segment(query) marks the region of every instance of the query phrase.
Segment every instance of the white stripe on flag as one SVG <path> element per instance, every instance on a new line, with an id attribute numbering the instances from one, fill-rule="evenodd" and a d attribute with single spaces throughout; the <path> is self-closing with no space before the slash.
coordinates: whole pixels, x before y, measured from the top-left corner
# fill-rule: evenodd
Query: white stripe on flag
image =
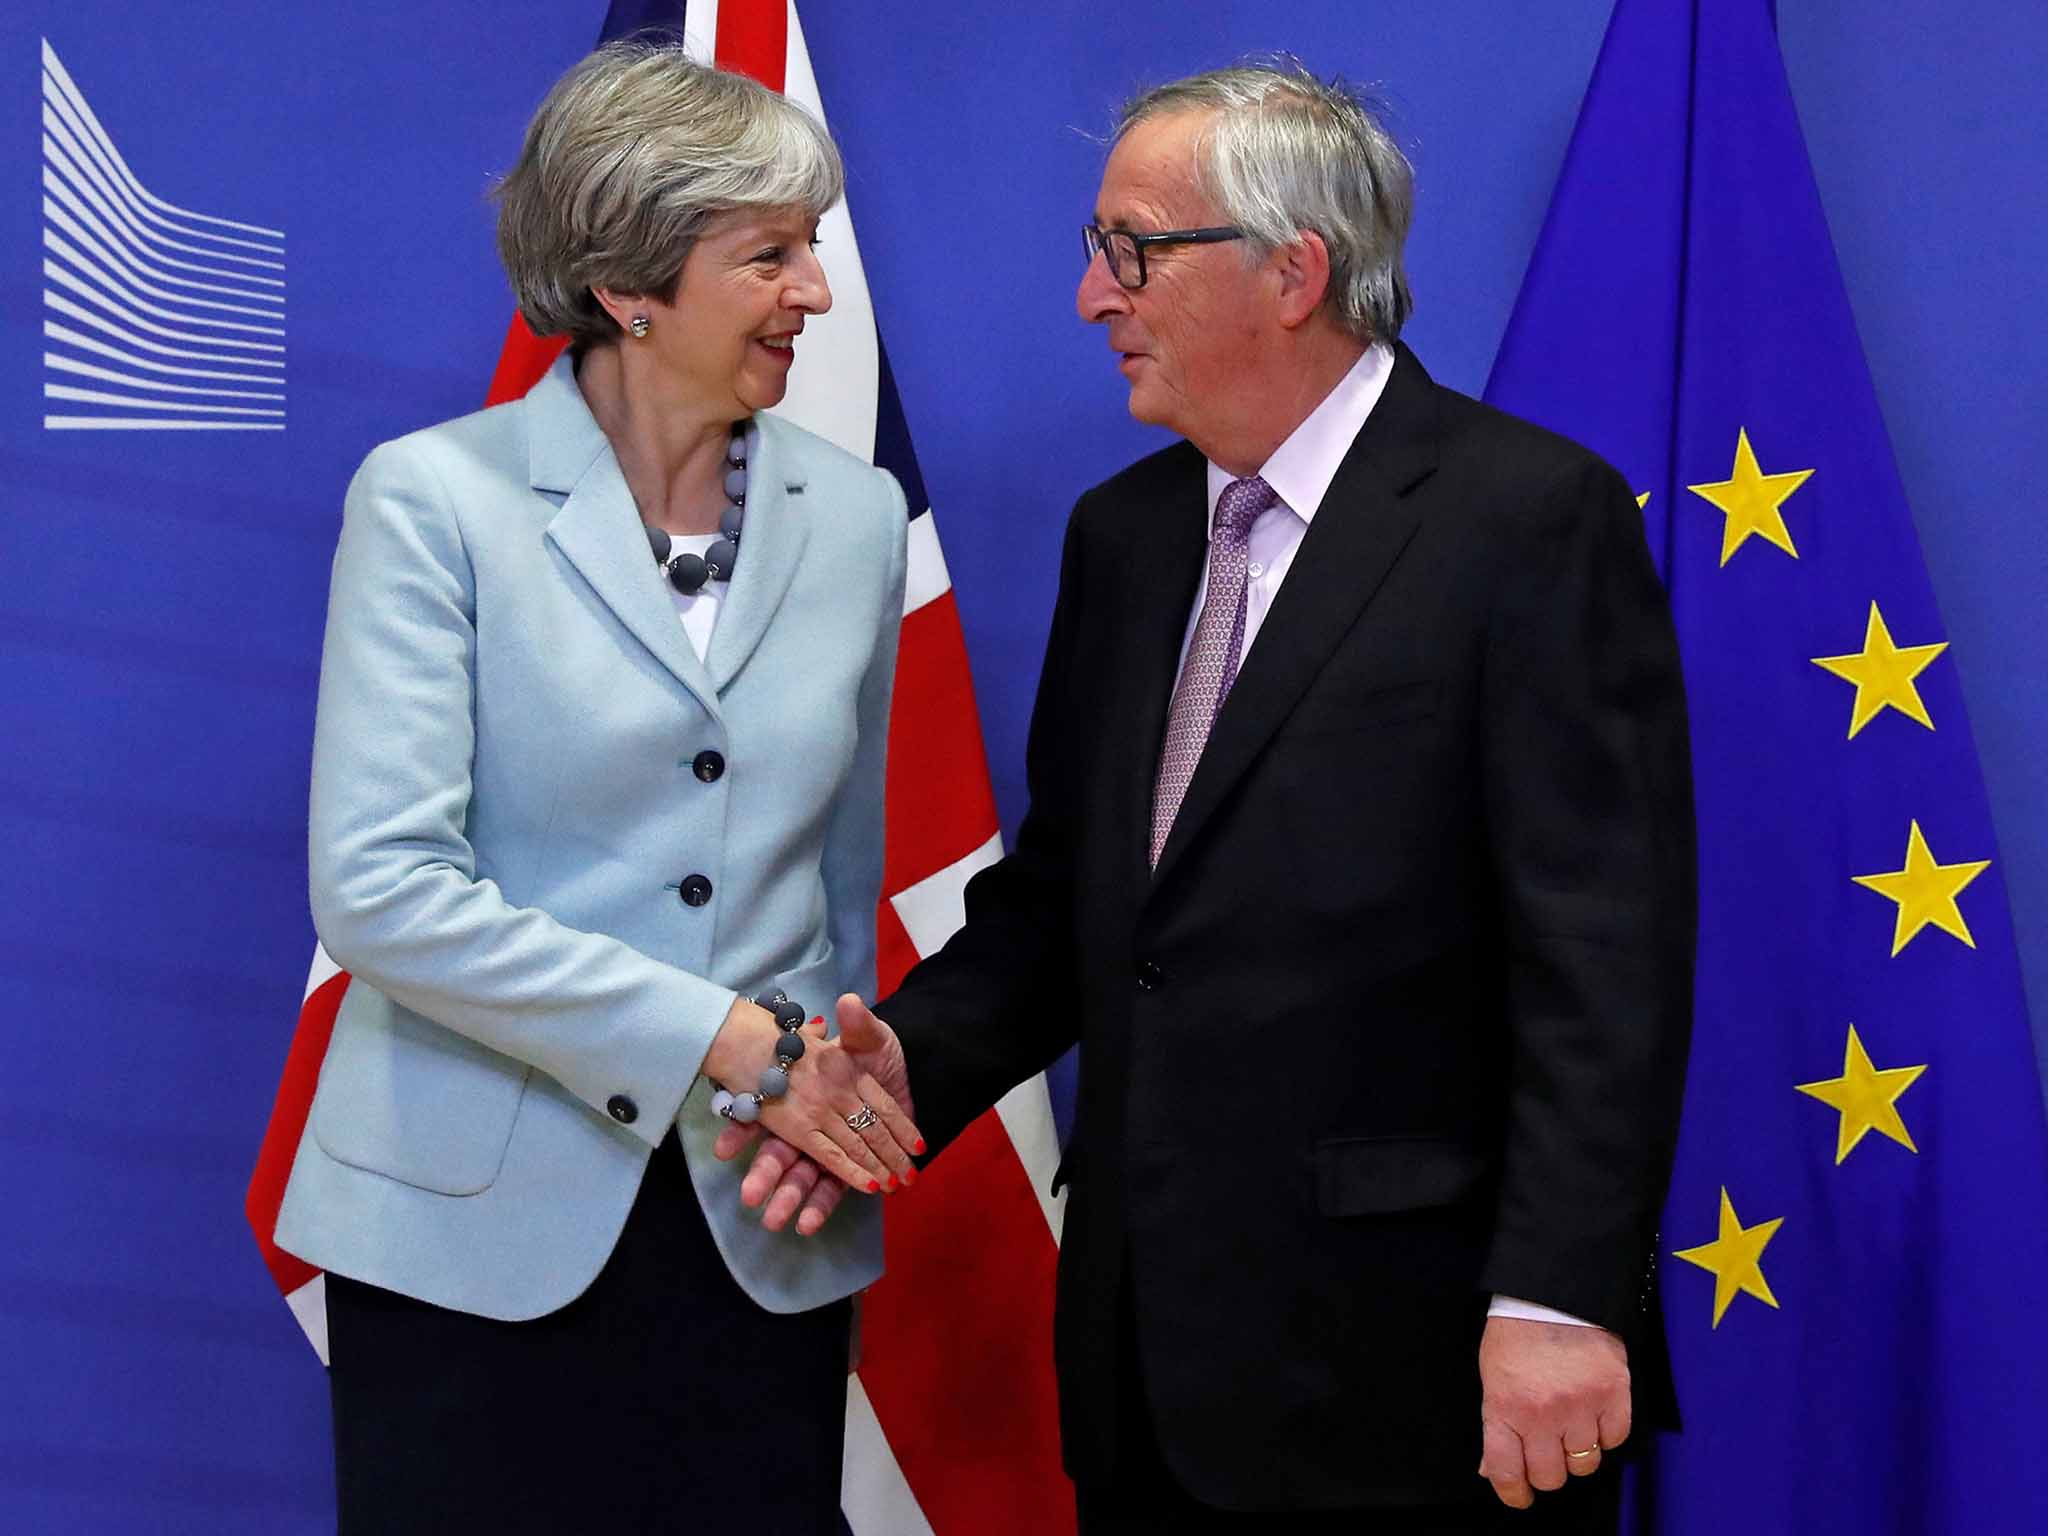
<path id="1" fill-rule="evenodd" d="M 329 956 L 322 945 L 317 943 L 310 966 L 304 997 L 309 997 L 331 978 L 340 973 L 341 968 Z"/>
<path id="2" fill-rule="evenodd" d="M 324 1272 L 316 1274 L 301 1286 L 285 1295 L 286 1302 L 324 1366 L 331 1364 L 328 1337 L 328 1327 L 325 1300 L 325 1276 Z"/>
<path id="3" fill-rule="evenodd" d="M 871 299 L 847 199 L 843 199 L 819 221 L 820 255 L 834 299 L 829 312 L 806 319 L 804 337 L 797 345 L 787 393 L 775 412 L 871 463 L 874 453 L 880 377 L 879 341 Z M 788 15 L 784 94 L 824 122 L 825 116 L 793 0 Z"/>
<path id="4" fill-rule="evenodd" d="M 909 527 L 906 581 L 903 612 L 906 616 L 946 593 L 950 588 L 950 578 L 937 532 L 934 517 L 927 511 L 924 516 L 913 515 Z"/>
<path id="5" fill-rule="evenodd" d="M 1000 830 L 974 851 L 930 876 L 888 898 L 920 958 L 935 953 L 964 922 L 964 886 L 973 874 L 1002 857 Z"/>
<path id="6" fill-rule="evenodd" d="M 841 1510 L 855 1536 L 933 1536 L 933 1531 L 902 1473 L 857 1374 L 847 1377 L 846 1435 L 843 1456 Z"/>
<path id="7" fill-rule="evenodd" d="M 685 17 L 684 48 L 691 59 L 707 65 L 713 63 L 720 5 L 718 0 L 686 0 Z"/>
<path id="8" fill-rule="evenodd" d="M 1065 1189 L 1057 1195 L 1050 1193 L 1061 1156 L 1046 1077 L 1040 1073 L 1012 1088 L 995 1106 L 1018 1156 L 1056 1244 L 1063 1239 Z"/>

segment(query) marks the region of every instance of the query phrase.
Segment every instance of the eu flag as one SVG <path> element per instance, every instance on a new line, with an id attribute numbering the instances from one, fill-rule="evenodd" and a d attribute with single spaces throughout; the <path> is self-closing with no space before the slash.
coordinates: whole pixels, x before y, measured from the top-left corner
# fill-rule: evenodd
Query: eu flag
<path id="1" fill-rule="evenodd" d="M 1956 670 L 1997 660 L 1957 655 L 1945 640 L 1806 156 L 1766 0 L 1618 0 L 1541 237 L 1486 394 L 1492 402 L 1590 444 L 1634 480 L 1681 635 L 1694 742 L 1701 890 L 1697 1008 L 1685 1112 L 1657 1263 L 1684 1429 L 1658 1438 L 1635 1488 L 1641 1528 L 1671 1533 L 1942 1533 L 2025 1536 L 2048 1532 L 2048 1281 L 2048 1143 L 2001 871 Z M 1873 131 L 1892 132 L 1921 107 L 1872 109 Z M 1942 388 L 1941 360 L 1922 359 L 1924 387 Z"/>

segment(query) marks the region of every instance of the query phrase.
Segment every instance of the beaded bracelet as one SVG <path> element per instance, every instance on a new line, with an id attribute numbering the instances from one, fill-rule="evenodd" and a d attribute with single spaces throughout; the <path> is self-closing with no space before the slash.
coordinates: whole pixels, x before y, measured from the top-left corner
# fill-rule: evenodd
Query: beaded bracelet
<path id="1" fill-rule="evenodd" d="M 722 1087 L 717 1088 L 711 1099 L 711 1109 L 716 1114 L 741 1124 L 751 1124 L 757 1120 L 766 1101 L 784 1095 L 789 1089 L 789 1071 L 804 1054 L 805 1042 L 800 1032 L 805 1019 L 805 1010 L 778 989 L 754 999 L 757 1005 L 771 1012 L 781 1033 L 774 1047 L 776 1064 L 762 1069 L 755 1092 L 735 1094 Z"/>

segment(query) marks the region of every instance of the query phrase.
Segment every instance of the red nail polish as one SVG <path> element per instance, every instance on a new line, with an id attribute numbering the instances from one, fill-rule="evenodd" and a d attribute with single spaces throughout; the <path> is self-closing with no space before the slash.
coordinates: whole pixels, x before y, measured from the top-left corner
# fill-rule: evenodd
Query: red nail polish
<path id="1" fill-rule="evenodd" d="M 879 1183 L 871 1179 L 868 1184 L 868 1191 L 870 1194 L 879 1192 L 881 1187 Z"/>
<path id="2" fill-rule="evenodd" d="M 905 1170 L 903 1177 L 903 1181 L 906 1188 L 913 1186 L 916 1181 L 917 1175 L 914 1169 Z"/>
<path id="3" fill-rule="evenodd" d="M 914 1154 L 921 1155 L 926 1151 L 926 1142 L 921 1138 L 916 1141 L 913 1150 Z"/>

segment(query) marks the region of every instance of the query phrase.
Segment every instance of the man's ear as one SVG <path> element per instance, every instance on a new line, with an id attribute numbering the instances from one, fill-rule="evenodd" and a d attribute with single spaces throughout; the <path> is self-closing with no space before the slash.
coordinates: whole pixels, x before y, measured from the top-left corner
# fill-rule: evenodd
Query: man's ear
<path id="1" fill-rule="evenodd" d="M 1311 230 L 1300 230 L 1295 241 L 1276 250 L 1270 259 L 1279 285 L 1279 320 L 1289 330 L 1299 327 L 1320 310 L 1327 292 L 1330 278 L 1329 252 L 1321 235 Z"/>

